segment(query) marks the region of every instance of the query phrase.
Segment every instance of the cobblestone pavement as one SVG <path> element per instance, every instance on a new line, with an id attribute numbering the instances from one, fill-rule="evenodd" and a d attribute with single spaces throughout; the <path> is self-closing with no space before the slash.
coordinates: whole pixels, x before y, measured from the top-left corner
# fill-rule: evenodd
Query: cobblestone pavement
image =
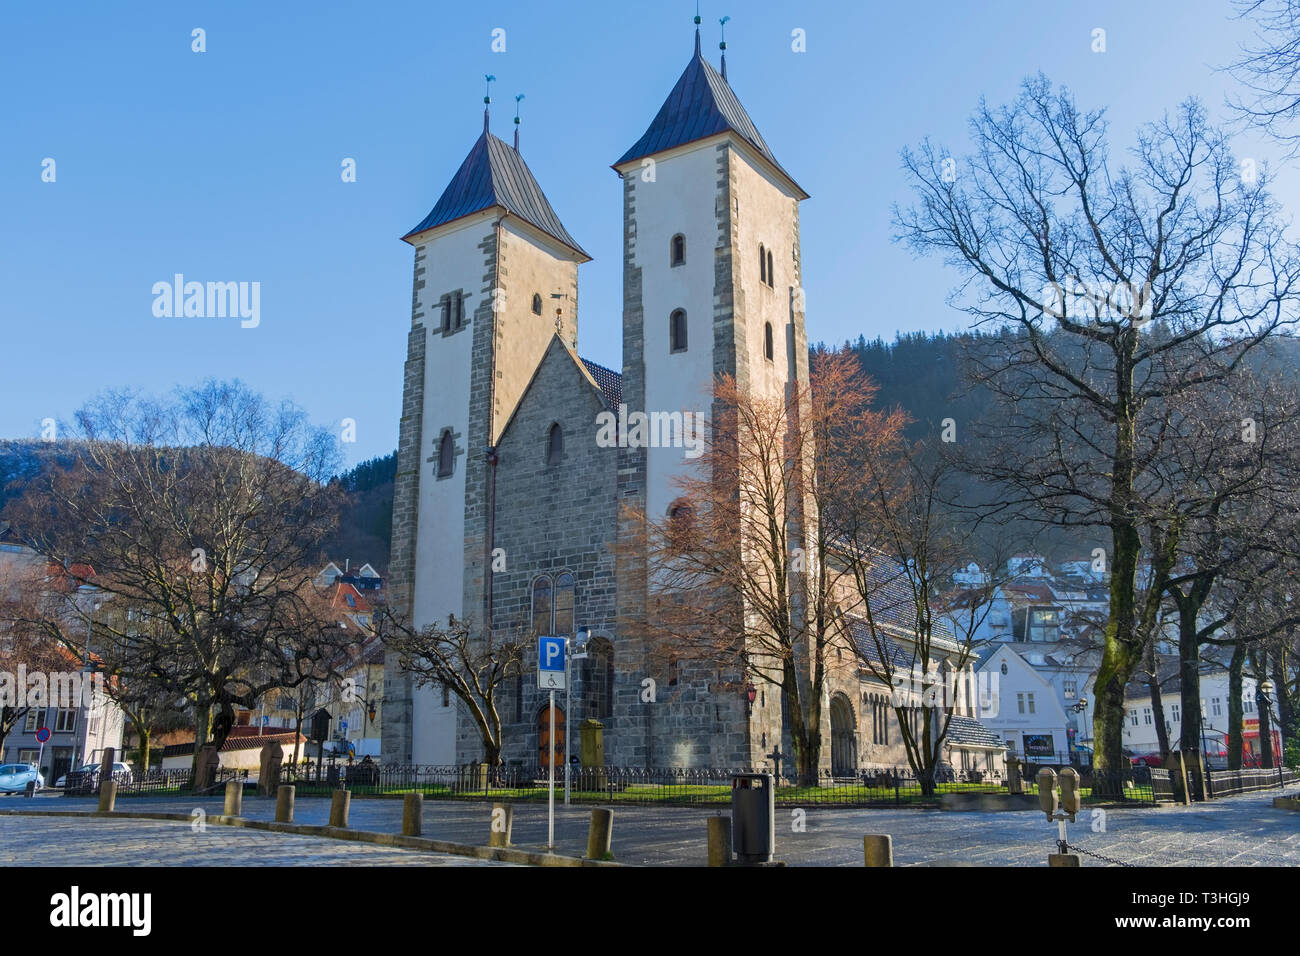
<path id="1" fill-rule="evenodd" d="M 920 810 L 808 808 L 803 832 L 793 832 L 794 816 L 789 808 L 777 810 L 777 857 L 791 865 L 861 866 L 863 833 L 890 833 L 897 865 L 1042 866 L 1055 847 L 1056 827 L 1037 812 L 947 812 Z M 1069 830 L 1071 843 L 1127 863 L 1145 866 L 1300 866 L 1300 814 L 1270 807 L 1276 790 L 1231 797 L 1193 806 L 1106 810 L 1104 832 L 1094 832 L 1092 811 L 1086 808 Z M 701 865 L 706 861 L 705 821 L 714 811 L 688 808 L 614 807 L 613 852 L 618 861 L 635 864 Z M 490 808 L 486 803 L 425 801 L 424 836 L 480 845 L 487 842 Z M 247 847 L 249 839 L 291 840 L 311 864 L 339 861 L 387 862 L 393 855 L 428 856 L 404 850 L 353 846 L 313 837 L 288 837 L 213 827 L 207 833 L 232 834 L 232 846 Z M 354 829 L 400 832 L 402 800 L 353 797 L 349 821 Z M 556 852 L 576 856 L 584 855 L 590 806 L 557 807 Z M 515 805 L 513 844 L 526 849 L 545 849 L 546 806 L 531 803 Z M 222 812 L 222 799 L 181 800 L 134 797 L 118 799 L 118 809 Z M 94 809 L 94 800 L 48 796 L 29 801 L 0 801 L 0 808 Z M 295 822 L 315 824 L 328 823 L 329 799 L 304 797 L 296 801 Z M 243 816 L 268 820 L 274 818 L 274 800 L 245 796 Z M 35 824 L 34 818 L 0 818 L 0 837 Z M 181 827 L 185 824 L 114 823 L 114 827 Z M 83 819 L 68 825 L 74 831 L 106 824 Z M 27 862 L 49 862 L 35 849 Z M 8 847 L 0 843 L 0 862 L 7 862 Z M 1100 860 L 1084 856 L 1085 866 L 1104 865 Z"/>
<path id="2" fill-rule="evenodd" d="M 507 865 L 472 858 L 221 826 L 209 826 L 202 832 L 194 832 L 188 823 L 145 820 L 106 820 L 75 817 L 66 819 L 0 815 L 0 866 L 82 865 L 141 866 L 438 866 Z"/>

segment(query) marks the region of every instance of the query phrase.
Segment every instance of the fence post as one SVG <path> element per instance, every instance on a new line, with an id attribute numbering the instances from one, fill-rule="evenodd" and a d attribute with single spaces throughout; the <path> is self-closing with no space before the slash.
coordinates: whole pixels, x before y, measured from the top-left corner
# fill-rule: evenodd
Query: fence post
<path id="1" fill-rule="evenodd" d="M 99 812 L 113 812 L 115 805 L 115 800 L 117 792 L 117 781 L 109 779 L 102 781 L 100 787 L 98 808 Z"/>
<path id="2" fill-rule="evenodd" d="M 892 840 L 891 835 L 865 835 L 863 839 L 864 851 L 864 867 L 893 867 Z"/>
<path id="3" fill-rule="evenodd" d="M 729 816 L 718 815 L 708 818 L 707 824 L 708 844 L 708 867 L 725 867 L 731 865 L 732 851 L 732 841 L 731 820 Z"/>
<path id="4" fill-rule="evenodd" d="M 277 789 L 277 797 L 275 822 L 290 823 L 293 819 L 296 789 L 294 785 L 280 784 Z"/>
<path id="5" fill-rule="evenodd" d="M 239 817 L 242 809 L 242 803 L 243 781 L 237 778 L 226 782 L 225 789 L 224 816 Z"/>
<path id="6" fill-rule="evenodd" d="M 403 808 L 402 836 L 420 836 L 422 831 L 423 793 L 413 792 L 405 794 Z"/>
<path id="7" fill-rule="evenodd" d="M 350 791 L 343 789 L 335 789 L 332 795 L 329 823 L 329 827 L 348 828 L 348 816 L 350 804 Z"/>
<path id="8" fill-rule="evenodd" d="M 587 858 L 595 860 L 608 859 L 611 855 L 612 833 L 612 811 L 604 808 L 594 808 L 591 812 L 591 818 L 587 848 Z"/>

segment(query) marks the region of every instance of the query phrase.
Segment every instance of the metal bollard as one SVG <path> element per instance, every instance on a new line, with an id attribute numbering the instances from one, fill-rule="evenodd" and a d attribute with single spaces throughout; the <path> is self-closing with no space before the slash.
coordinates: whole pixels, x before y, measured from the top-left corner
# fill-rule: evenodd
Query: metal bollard
<path id="1" fill-rule="evenodd" d="M 409 793 L 404 796 L 402 830 L 402 836 L 420 836 L 422 832 L 423 794 L 419 793 Z"/>
<path id="2" fill-rule="evenodd" d="M 224 816 L 239 817 L 242 810 L 242 802 L 243 784 L 241 780 L 227 780 L 225 789 Z"/>
<path id="3" fill-rule="evenodd" d="M 513 808 L 506 804 L 493 804 L 489 842 L 489 847 L 507 847 L 511 845 L 511 837 L 513 818 Z"/>
<path id="4" fill-rule="evenodd" d="M 117 781 L 111 780 L 106 780 L 101 784 L 100 791 L 98 808 L 100 812 L 112 812 L 115 807 L 115 801 L 117 790 Z"/>
<path id="5" fill-rule="evenodd" d="M 329 827 L 348 828 L 348 816 L 350 805 L 350 791 L 343 789 L 333 791 L 329 822 Z"/>
<path id="6" fill-rule="evenodd" d="M 294 785 L 279 785 L 277 789 L 277 797 L 275 821 L 283 823 L 291 823 L 293 819 L 296 790 Z"/>
<path id="7" fill-rule="evenodd" d="M 864 867 L 893 867 L 892 840 L 891 835 L 865 835 L 863 839 L 864 853 Z"/>
<path id="8" fill-rule="evenodd" d="M 611 854 L 612 834 L 612 811 L 604 808 L 594 808 L 591 813 L 591 817 L 586 858 L 594 860 L 602 860 L 610 858 Z"/>
<path id="9" fill-rule="evenodd" d="M 35 797 L 36 784 L 37 783 L 33 780 L 26 782 L 24 797 L 31 798 Z"/>
<path id="10" fill-rule="evenodd" d="M 732 833 L 730 816 L 717 816 L 708 818 L 708 867 L 723 867 L 732 865 Z"/>

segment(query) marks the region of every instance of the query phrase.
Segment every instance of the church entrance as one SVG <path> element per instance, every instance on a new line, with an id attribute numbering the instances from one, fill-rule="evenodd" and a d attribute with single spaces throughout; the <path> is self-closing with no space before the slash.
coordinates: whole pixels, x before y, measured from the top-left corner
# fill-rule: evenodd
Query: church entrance
<path id="1" fill-rule="evenodd" d="M 844 694 L 836 694 L 831 701 L 830 707 L 831 729 L 831 753 L 832 775 L 836 777 L 854 776 L 857 771 L 857 744 L 851 705 Z"/>
<path id="2" fill-rule="evenodd" d="M 539 766 L 544 769 L 550 767 L 550 706 L 544 706 L 541 710 L 537 721 L 539 744 Z M 555 764 L 558 769 L 562 769 L 564 764 L 565 723 L 565 716 L 563 711 L 558 705 L 555 709 Z"/>

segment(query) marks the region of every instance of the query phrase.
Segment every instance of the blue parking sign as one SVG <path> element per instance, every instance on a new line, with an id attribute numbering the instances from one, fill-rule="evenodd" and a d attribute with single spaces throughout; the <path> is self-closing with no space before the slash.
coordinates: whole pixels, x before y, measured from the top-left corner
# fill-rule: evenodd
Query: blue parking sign
<path id="1" fill-rule="evenodd" d="M 546 690 L 564 690 L 566 674 L 565 662 L 567 638 L 560 636 L 543 636 L 538 638 L 538 666 L 539 688 Z"/>

